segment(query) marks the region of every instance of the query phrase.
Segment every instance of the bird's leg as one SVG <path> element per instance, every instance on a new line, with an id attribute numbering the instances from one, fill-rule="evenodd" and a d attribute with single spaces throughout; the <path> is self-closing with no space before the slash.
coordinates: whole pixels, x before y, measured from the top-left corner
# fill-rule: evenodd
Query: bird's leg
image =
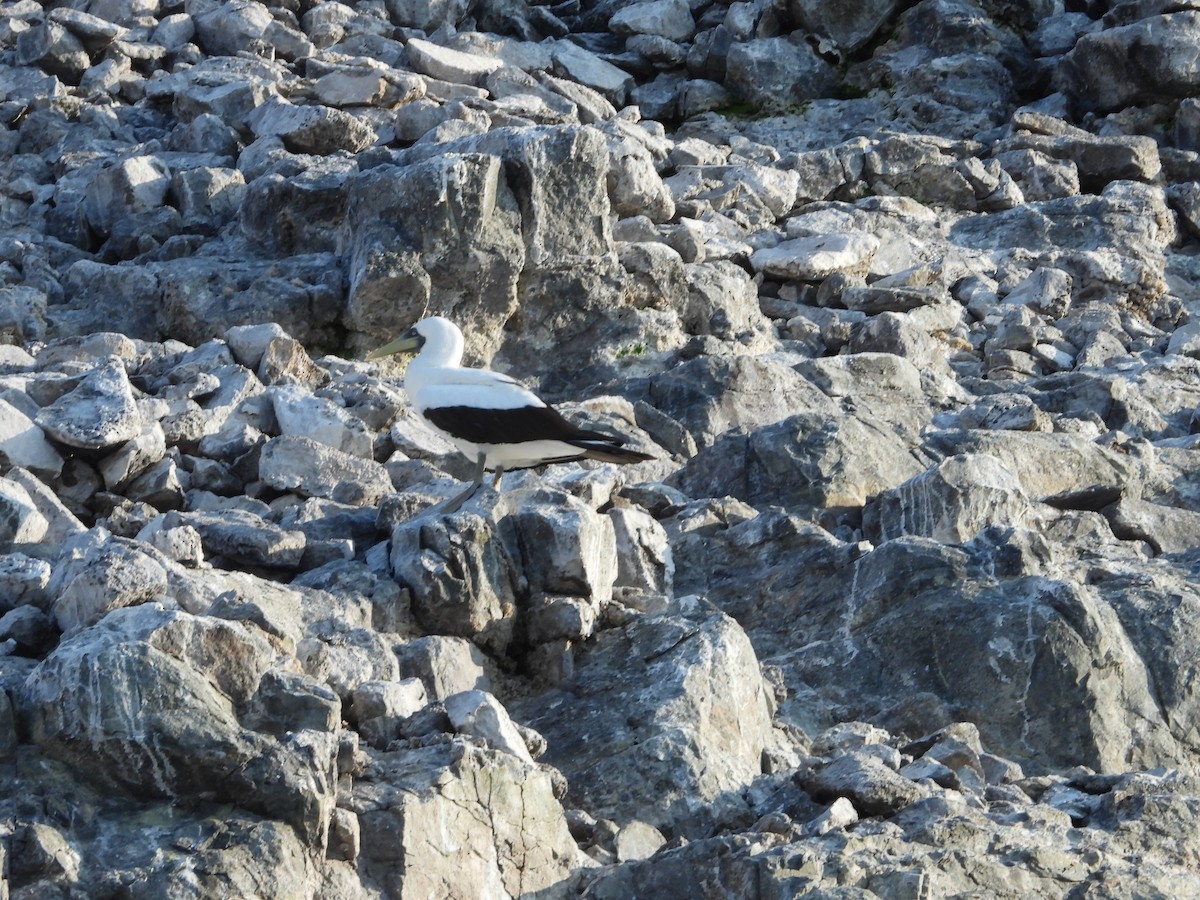
<path id="1" fill-rule="evenodd" d="M 503 466 L 497 467 L 493 484 L 493 490 L 498 492 L 500 488 L 502 478 L 504 474 L 504 470 Z"/>
<path id="2" fill-rule="evenodd" d="M 476 467 L 471 485 L 465 490 L 444 503 L 436 511 L 441 515 L 449 515 L 457 512 L 462 505 L 471 498 L 482 485 L 485 463 L 485 453 L 481 451 L 478 456 Z"/>

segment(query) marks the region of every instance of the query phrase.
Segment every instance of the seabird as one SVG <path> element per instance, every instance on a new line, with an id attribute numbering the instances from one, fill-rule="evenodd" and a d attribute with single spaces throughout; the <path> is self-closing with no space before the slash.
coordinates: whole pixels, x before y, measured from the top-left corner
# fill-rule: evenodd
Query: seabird
<path id="1" fill-rule="evenodd" d="M 396 340 L 367 354 L 368 360 L 403 352 L 418 352 L 405 371 L 404 387 L 415 410 L 436 430 L 476 463 L 473 482 L 465 491 L 448 501 L 440 512 L 453 513 L 480 488 L 485 470 L 496 472 L 495 488 L 505 471 L 584 459 L 623 464 L 653 459 L 650 455 L 624 448 L 625 437 L 578 428 L 516 380 L 495 371 L 460 366 L 465 342 L 459 327 L 441 316 L 424 318 Z"/>

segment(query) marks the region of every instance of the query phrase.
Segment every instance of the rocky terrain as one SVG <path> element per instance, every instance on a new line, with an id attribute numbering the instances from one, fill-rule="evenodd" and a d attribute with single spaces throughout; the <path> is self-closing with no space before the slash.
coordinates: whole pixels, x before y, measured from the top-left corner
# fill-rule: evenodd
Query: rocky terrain
<path id="1" fill-rule="evenodd" d="M 1200 63 L 1200 4 L 1192 0 L 736 0 L 371 0 L 349 3 L 297 0 L 0 1 L 0 833 L 0 898 L 373 898 L 1200 897 Z M 520 376 L 577 421 L 624 433 L 653 461 L 512 473 L 451 517 L 430 508 L 458 490 L 471 465 L 417 419 L 401 390 L 403 361 L 361 359 L 424 314 L 448 315 L 467 332 L 468 361 Z"/>

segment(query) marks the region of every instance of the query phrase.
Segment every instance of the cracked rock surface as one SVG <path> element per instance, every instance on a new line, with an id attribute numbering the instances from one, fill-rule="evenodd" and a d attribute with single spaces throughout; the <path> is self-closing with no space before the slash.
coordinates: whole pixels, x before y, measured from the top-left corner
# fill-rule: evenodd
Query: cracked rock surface
<path id="1" fill-rule="evenodd" d="M 1200 456 L 1200 12 L 1187 2 L 582 0 L 578 2 L 5 0 L 0 14 L 0 898 L 357 898 L 1200 897 Z M 511 473 L 449 517 L 436 510 L 473 468 L 407 404 L 401 360 L 361 360 L 427 313 L 451 317 L 466 333 L 467 361 L 519 377 L 585 427 L 618 432 L 653 459 L 625 468 L 587 463 Z"/>

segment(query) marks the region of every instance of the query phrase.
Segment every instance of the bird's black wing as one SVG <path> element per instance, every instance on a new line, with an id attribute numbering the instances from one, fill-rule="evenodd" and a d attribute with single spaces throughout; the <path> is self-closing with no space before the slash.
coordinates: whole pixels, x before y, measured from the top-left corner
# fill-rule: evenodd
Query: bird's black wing
<path id="1" fill-rule="evenodd" d="M 612 440 L 609 436 L 578 428 L 550 406 L 527 406 L 503 409 L 493 409 L 465 406 L 444 406 L 424 410 L 423 415 L 434 426 L 455 437 L 477 444 L 509 444 L 540 440 L 555 440 L 567 442 L 594 440 Z"/>

